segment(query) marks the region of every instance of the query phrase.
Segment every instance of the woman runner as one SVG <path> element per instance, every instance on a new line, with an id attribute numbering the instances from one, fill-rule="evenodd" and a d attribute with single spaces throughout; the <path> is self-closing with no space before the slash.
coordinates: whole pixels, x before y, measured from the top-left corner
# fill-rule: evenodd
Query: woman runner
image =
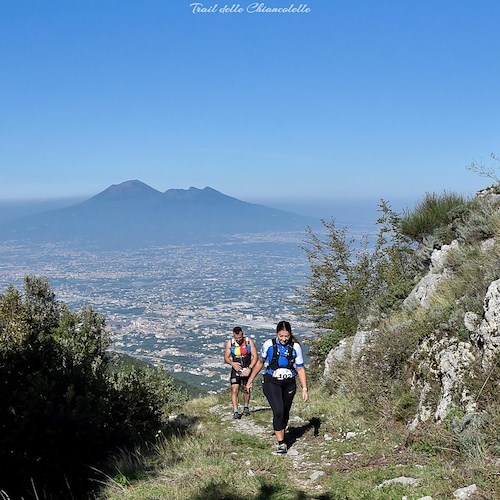
<path id="1" fill-rule="evenodd" d="M 273 428 L 277 443 L 277 453 L 287 453 L 288 448 L 285 439 L 285 430 L 288 423 L 290 410 L 296 391 L 296 376 L 298 376 L 302 390 L 302 399 L 307 402 L 308 394 L 303 356 L 301 346 L 293 335 L 290 323 L 286 321 L 280 321 L 276 328 L 276 338 L 266 340 L 263 345 L 253 371 L 249 377 L 246 386 L 247 392 L 251 390 L 253 381 L 266 362 L 267 367 L 263 379 L 263 391 L 267 398 L 273 412 Z"/>

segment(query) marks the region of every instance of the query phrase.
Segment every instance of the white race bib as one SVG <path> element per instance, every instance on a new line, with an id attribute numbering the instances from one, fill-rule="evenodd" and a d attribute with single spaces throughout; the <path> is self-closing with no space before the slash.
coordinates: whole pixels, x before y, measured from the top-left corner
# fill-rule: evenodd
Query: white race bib
<path id="1" fill-rule="evenodd" d="M 280 380 L 288 379 L 293 377 L 292 371 L 290 369 L 284 368 L 277 368 L 273 373 L 273 378 L 276 378 Z"/>

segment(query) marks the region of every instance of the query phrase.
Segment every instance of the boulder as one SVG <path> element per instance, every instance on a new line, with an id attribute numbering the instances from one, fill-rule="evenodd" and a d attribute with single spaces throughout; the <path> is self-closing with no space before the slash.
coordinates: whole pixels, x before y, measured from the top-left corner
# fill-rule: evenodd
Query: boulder
<path id="1" fill-rule="evenodd" d="M 441 273 L 434 273 L 430 272 L 424 276 L 403 301 L 403 306 L 409 309 L 413 309 L 417 307 L 421 307 L 428 309 L 430 305 L 430 297 L 435 291 L 439 283 L 443 278 L 447 278 L 451 275 L 450 271 L 446 270 Z"/>
<path id="2" fill-rule="evenodd" d="M 490 368 L 500 348 L 500 278 L 490 284 L 483 302 L 483 317 L 479 324 L 479 317 L 473 313 L 467 312 L 464 318 L 464 322 L 471 334 L 470 336 L 471 340 L 481 353 L 482 368 L 486 371 Z"/>
<path id="3" fill-rule="evenodd" d="M 475 358 L 473 354 L 473 346 L 467 342 L 461 342 L 455 338 L 443 338 L 438 340 L 434 334 L 425 339 L 411 359 L 418 364 L 413 374 L 412 387 L 418 392 L 419 400 L 416 414 L 413 420 L 409 425 L 411 429 L 415 428 L 419 423 L 428 420 L 432 415 L 435 421 L 443 420 L 448 415 L 451 408 L 456 405 L 463 407 L 467 413 L 476 412 L 476 404 L 468 390 L 465 379 Z M 439 385 L 440 391 L 438 402 L 433 408 L 431 401 L 432 385 Z"/>
<path id="4" fill-rule="evenodd" d="M 403 302 L 403 306 L 410 309 L 418 307 L 429 308 L 430 304 L 429 298 L 437 288 L 439 282 L 443 279 L 449 278 L 452 274 L 451 270 L 445 267 L 451 251 L 459 249 L 459 244 L 457 240 L 453 240 L 449 245 L 444 245 L 439 249 L 434 249 L 431 255 L 431 261 L 428 273 L 424 276 L 421 279 Z"/>
<path id="5" fill-rule="evenodd" d="M 362 353 L 369 343 L 372 338 L 377 334 L 377 330 L 360 330 L 353 336 L 342 339 L 336 347 L 330 350 L 325 360 L 324 366 L 323 377 L 326 379 L 330 378 L 334 366 L 344 363 L 352 364 L 362 362 Z"/>

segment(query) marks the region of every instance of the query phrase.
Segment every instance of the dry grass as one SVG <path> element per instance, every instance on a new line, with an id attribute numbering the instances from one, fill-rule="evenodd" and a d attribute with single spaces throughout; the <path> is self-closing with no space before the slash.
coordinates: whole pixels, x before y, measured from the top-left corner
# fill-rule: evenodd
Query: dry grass
<path id="1" fill-rule="evenodd" d="M 400 499 L 405 495 L 416 498 L 430 494 L 435 499 L 449 499 L 455 489 L 475 483 L 480 487 L 480 495 L 499 494 L 493 465 L 484 460 L 461 460 L 459 441 L 450 429 L 428 425 L 410 435 L 403 424 L 394 422 L 390 416 L 368 411 L 357 398 L 347 394 L 328 397 L 321 386 L 311 390 L 311 400 L 306 404 L 297 401 L 292 408 L 292 417 L 300 417 L 306 420 L 316 419 L 316 426 L 311 425 L 296 433 L 292 425 L 291 434 L 299 439 L 294 446 L 306 453 L 297 470 L 293 466 L 293 456 L 276 456 L 271 453 L 270 440 L 249 435 L 235 434 L 219 416 L 210 411 L 211 406 L 227 404 L 230 411 L 228 394 L 194 401 L 186 407 L 186 413 L 199 420 L 187 435 L 159 439 L 152 457 L 146 461 L 147 474 L 141 479 L 128 478 L 127 482 L 110 480 L 100 496 L 110 500 L 193 499 L 264 499 L 303 500 L 316 498 L 363 499 Z M 420 479 L 418 487 L 397 486 L 381 490 L 373 490 L 381 481 L 404 475 Z M 310 466 L 326 473 L 310 485 L 297 486 L 297 478 L 307 478 L 311 471 Z M 271 415 L 269 411 L 259 411 L 247 418 L 262 426 L 269 426 Z M 266 404 L 261 394 L 256 391 L 253 405 Z M 393 413 L 388 402 L 387 414 Z"/>

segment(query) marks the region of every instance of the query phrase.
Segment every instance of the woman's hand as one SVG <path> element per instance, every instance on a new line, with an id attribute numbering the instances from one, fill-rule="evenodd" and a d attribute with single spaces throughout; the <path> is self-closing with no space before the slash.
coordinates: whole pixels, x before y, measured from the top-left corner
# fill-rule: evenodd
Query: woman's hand
<path id="1" fill-rule="evenodd" d="M 245 386 L 245 391 L 249 393 L 251 391 L 253 383 L 253 381 L 247 381 L 246 385 Z"/>
<path id="2" fill-rule="evenodd" d="M 302 398 L 305 403 L 308 399 L 308 392 L 307 388 L 302 388 Z"/>

